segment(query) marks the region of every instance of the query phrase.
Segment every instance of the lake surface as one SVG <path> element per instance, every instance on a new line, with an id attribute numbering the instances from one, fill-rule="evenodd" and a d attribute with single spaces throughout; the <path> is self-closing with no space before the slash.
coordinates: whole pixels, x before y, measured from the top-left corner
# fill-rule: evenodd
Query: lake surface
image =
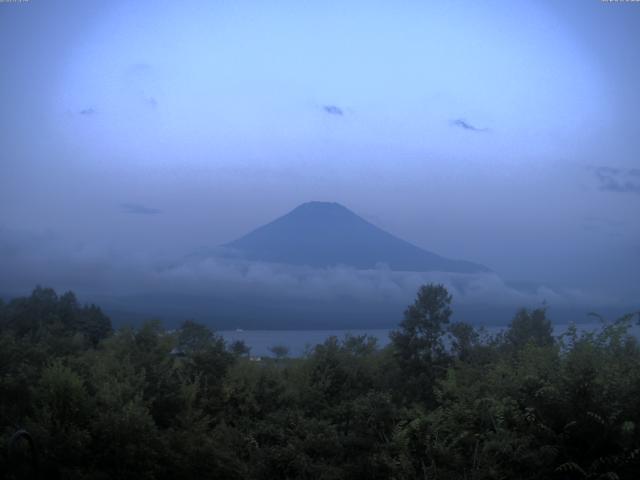
<path id="1" fill-rule="evenodd" d="M 348 334 L 357 336 L 365 334 L 376 338 L 381 348 L 389 343 L 389 334 L 392 329 L 354 329 L 350 330 L 246 330 L 242 331 L 230 330 L 217 332 L 229 342 L 241 340 L 251 349 L 251 356 L 273 356 L 269 349 L 275 345 L 289 347 L 289 355 L 295 357 L 304 355 L 306 350 L 324 342 L 328 337 L 335 336 L 341 339 Z M 602 327 L 601 323 L 576 324 L 579 331 L 592 331 Z M 568 324 L 559 324 L 554 326 L 554 335 L 559 335 L 567 331 Z M 488 334 L 495 334 L 507 327 L 493 326 L 484 328 Z M 632 330 L 636 337 L 640 333 L 640 329 L 635 325 Z"/>
<path id="2" fill-rule="evenodd" d="M 331 336 L 335 336 L 341 339 L 348 334 L 356 336 L 365 334 L 377 338 L 379 347 L 389 343 L 388 335 L 391 329 L 381 329 L 359 330 L 256 330 L 234 331 L 222 331 L 218 332 L 229 342 L 240 340 L 244 341 L 251 350 L 251 356 L 273 356 L 269 349 L 277 344 L 289 348 L 289 356 L 302 356 L 306 349 L 322 343 Z"/>

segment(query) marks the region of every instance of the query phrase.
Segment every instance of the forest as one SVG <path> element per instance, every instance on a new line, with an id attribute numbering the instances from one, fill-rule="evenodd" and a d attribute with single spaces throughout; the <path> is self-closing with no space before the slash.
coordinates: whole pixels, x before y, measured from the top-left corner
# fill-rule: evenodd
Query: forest
<path id="1" fill-rule="evenodd" d="M 452 322 L 452 298 L 443 285 L 430 284 L 422 286 L 384 349 L 368 336 L 331 337 L 299 358 L 289 358 L 286 349 L 273 347 L 274 356 L 257 361 L 243 342 L 229 343 L 204 325 L 187 320 L 177 330 L 166 330 L 158 320 L 114 330 L 108 317 L 95 305 L 81 305 L 74 294 L 38 287 L 29 296 L 0 303 L 0 477 L 56 479 L 443 479 L 638 479 L 640 474 L 640 345 L 630 330 L 638 320 L 637 313 L 602 323 L 597 331 L 581 332 L 574 325 L 557 337 L 552 333 L 552 309 L 520 309 L 502 332 L 492 336 L 468 323 Z"/>

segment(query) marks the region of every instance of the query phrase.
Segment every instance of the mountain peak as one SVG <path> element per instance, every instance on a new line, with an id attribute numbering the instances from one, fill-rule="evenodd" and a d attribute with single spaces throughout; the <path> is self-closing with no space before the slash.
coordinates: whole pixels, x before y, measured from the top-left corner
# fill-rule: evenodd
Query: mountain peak
<path id="1" fill-rule="evenodd" d="M 293 212 L 309 214 L 330 213 L 348 213 L 354 215 L 350 210 L 341 204 L 336 202 L 316 201 L 310 201 L 301 204 L 294 208 L 290 213 L 295 213 Z"/>
<path id="2" fill-rule="evenodd" d="M 252 260 L 318 267 L 344 265 L 362 269 L 371 269 L 383 263 L 393 270 L 416 271 L 442 271 L 466 273 L 489 271 L 486 267 L 469 262 L 448 259 L 422 249 L 396 237 L 368 222 L 341 204 L 332 202 L 311 201 L 300 205 L 288 213 L 234 241 L 225 246 L 235 250 L 247 259 Z"/>
<path id="3" fill-rule="evenodd" d="M 336 209 L 349 210 L 339 203 L 335 202 L 321 201 L 308 201 L 297 206 L 294 210 L 303 209 Z"/>

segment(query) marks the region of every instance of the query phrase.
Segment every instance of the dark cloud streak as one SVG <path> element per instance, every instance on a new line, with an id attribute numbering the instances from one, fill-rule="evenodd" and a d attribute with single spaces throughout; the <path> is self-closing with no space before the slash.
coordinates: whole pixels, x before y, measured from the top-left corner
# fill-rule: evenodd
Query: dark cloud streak
<path id="1" fill-rule="evenodd" d="M 468 122 L 464 119 L 459 118 L 452 121 L 451 123 L 453 126 L 461 128 L 465 130 L 476 132 L 486 132 L 489 130 L 486 128 L 480 128 L 476 127 Z"/>
<path id="2" fill-rule="evenodd" d="M 340 107 L 333 105 L 324 105 L 323 108 L 324 112 L 330 115 L 339 116 L 344 116 L 344 112 Z"/>
<path id="3" fill-rule="evenodd" d="M 625 193 L 640 194 L 640 171 L 639 169 L 623 169 L 601 166 L 594 169 L 595 174 L 598 184 L 599 190 L 603 191 L 619 193 Z"/>

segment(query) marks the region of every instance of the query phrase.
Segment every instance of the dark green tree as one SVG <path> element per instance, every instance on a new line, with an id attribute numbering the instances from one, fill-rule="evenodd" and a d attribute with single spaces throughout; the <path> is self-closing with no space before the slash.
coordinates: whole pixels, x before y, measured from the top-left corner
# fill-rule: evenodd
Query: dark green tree
<path id="1" fill-rule="evenodd" d="M 547 317 L 547 312 L 546 308 L 538 308 L 531 311 L 524 309 L 519 310 L 514 317 L 505 334 L 505 340 L 513 349 L 519 349 L 530 343 L 540 347 L 549 346 L 554 343 L 553 328 L 551 321 Z"/>
<path id="2" fill-rule="evenodd" d="M 474 327 L 468 323 L 460 322 L 455 322 L 450 324 L 448 330 L 451 342 L 451 352 L 459 359 L 463 361 L 468 361 L 472 358 L 474 351 L 480 344 L 480 336 Z"/>
<path id="3" fill-rule="evenodd" d="M 400 324 L 400 329 L 392 331 L 390 336 L 394 350 L 395 357 L 401 369 L 409 396 L 408 400 L 420 400 L 432 404 L 434 400 L 433 391 L 436 379 L 443 375 L 448 358 L 442 341 L 446 326 L 449 322 L 452 312 L 450 306 L 452 298 L 443 285 L 430 284 L 420 287 L 415 302 L 405 311 L 403 320 Z"/>
<path id="4" fill-rule="evenodd" d="M 275 359 L 281 360 L 285 358 L 289 355 L 289 349 L 287 346 L 281 345 L 275 345 L 271 347 L 270 346 L 269 351 L 277 358 Z"/>
<path id="5" fill-rule="evenodd" d="M 204 325 L 192 320 L 187 320 L 182 323 L 177 335 L 178 346 L 185 354 L 190 354 L 204 351 L 212 345 L 216 339 L 212 331 Z"/>
<path id="6" fill-rule="evenodd" d="M 238 357 L 247 356 L 250 354 L 250 349 L 243 340 L 237 340 L 233 341 L 229 347 L 231 353 Z"/>

